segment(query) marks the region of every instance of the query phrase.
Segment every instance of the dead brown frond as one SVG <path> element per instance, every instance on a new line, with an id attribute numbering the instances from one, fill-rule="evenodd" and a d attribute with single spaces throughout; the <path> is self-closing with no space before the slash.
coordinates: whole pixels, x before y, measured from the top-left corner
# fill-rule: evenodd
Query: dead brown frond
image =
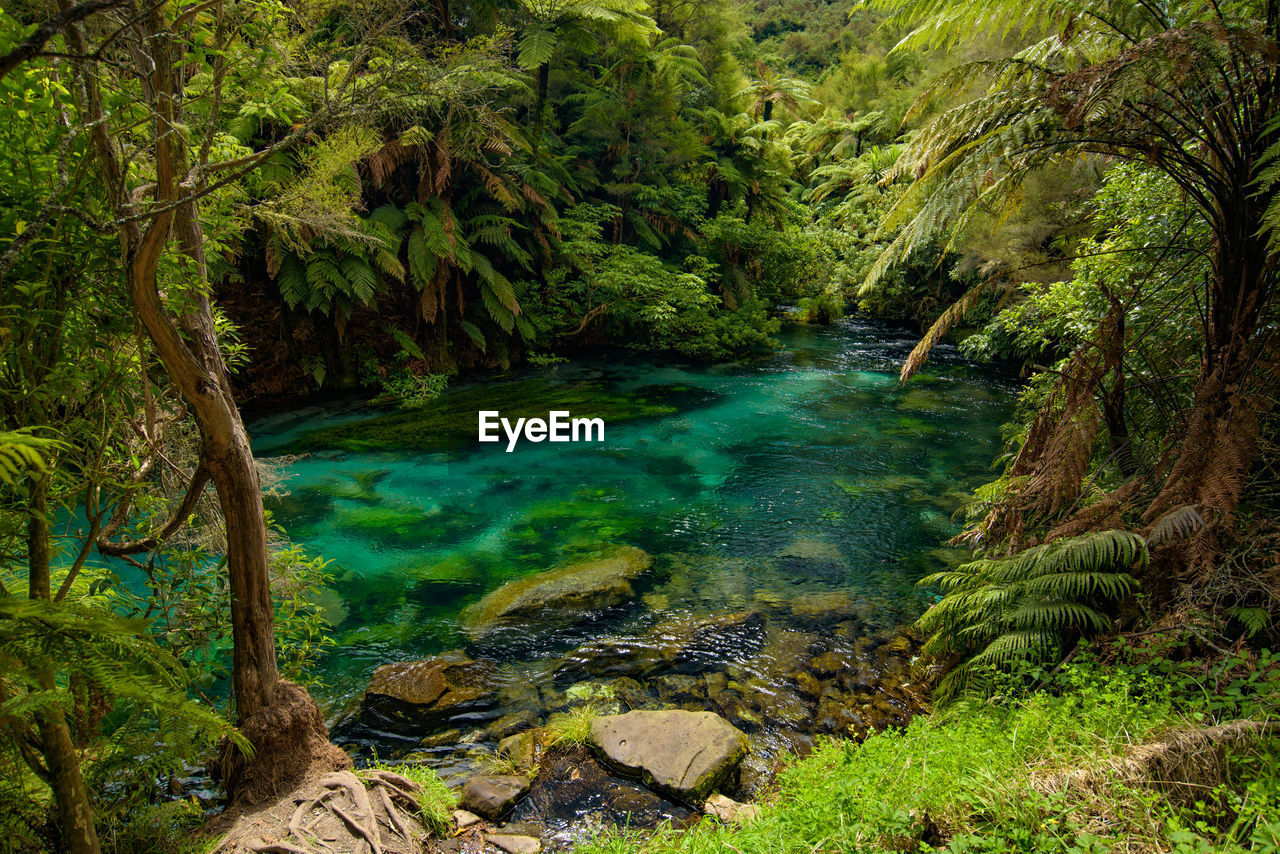
<path id="1" fill-rule="evenodd" d="M 1094 341 L 1081 346 L 1069 360 L 1049 398 L 1036 415 L 1024 443 L 1007 472 L 1008 481 L 1016 485 L 990 509 L 980 527 L 988 541 L 1006 542 L 1012 551 L 1030 545 L 1025 536 L 1036 524 L 1064 514 L 1071 517 L 1081 503 L 1102 420 L 1096 393 L 1103 379 L 1120 365 L 1121 350 L 1113 343 L 1120 333 L 1120 314 L 1114 306 L 1100 325 Z M 1120 512 L 1121 504 L 1115 500 L 1096 509 L 1085 507 L 1081 512 L 1094 522 Z M 1068 523 L 1059 530 L 1091 530 Z"/>
<path id="2" fill-rule="evenodd" d="M 1198 800 L 1203 801 L 1215 787 L 1228 782 L 1230 757 L 1235 753 L 1247 749 L 1264 737 L 1280 731 L 1280 723 L 1239 720 L 1214 726 L 1171 730 L 1158 740 L 1131 747 L 1122 756 L 1112 757 L 1081 768 L 1033 775 L 1031 781 L 1032 789 L 1045 794 L 1065 794 L 1093 805 L 1104 818 L 1114 800 L 1109 796 L 1114 786 L 1158 791 L 1172 803 L 1189 807 Z"/>
<path id="3" fill-rule="evenodd" d="M 368 157 L 365 164 L 375 186 L 380 188 L 385 186 L 397 170 L 412 159 L 417 153 L 416 146 L 404 144 L 400 139 L 395 139 L 388 142 L 378 151 Z"/>

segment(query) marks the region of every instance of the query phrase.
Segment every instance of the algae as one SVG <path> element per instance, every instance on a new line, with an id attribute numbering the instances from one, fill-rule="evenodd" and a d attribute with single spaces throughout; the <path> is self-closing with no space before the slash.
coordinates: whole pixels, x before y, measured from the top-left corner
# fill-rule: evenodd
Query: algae
<path id="1" fill-rule="evenodd" d="M 661 417 L 676 413 L 678 409 L 658 394 L 640 395 L 619 394 L 599 380 L 554 384 L 540 377 L 447 391 L 441 398 L 422 407 L 406 408 L 359 421 L 308 431 L 279 451 L 283 453 L 313 452 L 324 448 L 356 452 L 393 451 L 437 451 L 476 445 L 479 410 L 498 410 L 507 419 L 543 417 L 551 410 L 565 410 L 582 417 L 602 418 L 607 426 L 647 418 Z"/>

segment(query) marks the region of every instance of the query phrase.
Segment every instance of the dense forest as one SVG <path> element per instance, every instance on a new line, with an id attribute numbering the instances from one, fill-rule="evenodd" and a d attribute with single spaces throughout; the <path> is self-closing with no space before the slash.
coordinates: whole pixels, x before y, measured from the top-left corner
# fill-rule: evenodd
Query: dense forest
<path id="1" fill-rule="evenodd" d="M 590 851 L 1280 851 L 1280 2 L 1033 0 L 58 0 L 0 8 L 0 851 L 537 851 L 544 843 Z M 841 625 L 864 665 L 878 648 L 883 688 L 820 658 L 840 651 L 813 647 L 785 679 L 822 736 L 787 742 L 758 784 L 721 776 L 728 812 L 702 806 L 714 788 L 650 785 L 684 812 L 659 829 L 615 822 L 566 842 L 455 809 L 457 797 L 431 767 L 342 735 L 382 713 L 326 690 L 320 663 L 343 656 L 332 558 L 308 544 L 289 467 L 310 450 L 255 458 L 254 416 L 324 410 L 334 400 L 382 414 L 374 424 L 469 432 L 495 382 L 559 375 L 578 364 L 765 376 L 796 335 L 865 323 L 912 333 L 879 397 L 942 394 L 933 359 L 1013 391 L 998 437 L 905 422 L 936 454 L 1002 448 L 980 483 L 836 481 L 842 500 L 887 503 L 913 488 L 932 506 L 925 563 L 910 565 L 927 603 L 868 641 L 844 613 L 797 618 L 813 639 Z M 755 736 L 775 732 L 768 715 L 716 707 L 704 691 L 750 693 L 706 661 L 703 620 L 671 673 L 714 688 L 629 701 L 593 674 L 508 736 L 485 780 L 531 779 L 538 786 L 601 746 L 605 706 L 715 711 Z M 627 510 L 603 491 L 544 524 L 558 545 L 482 590 L 467 575 L 456 622 L 493 606 L 493 597 L 526 595 L 531 571 L 589 559 L 591 573 L 620 572 L 626 595 L 667 604 L 680 559 L 647 556 L 627 535 Z M 573 398 L 585 410 L 646 422 L 679 409 L 638 382 L 627 393 Z M 463 662 L 442 654 L 431 704 L 470 689 L 448 667 L 505 666 L 499 647 L 472 632 Z M 758 590 L 741 632 L 802 632 L 771 614 L 800 613 Z M 777 507 L 801 526 L 870 529 L 881 516 Z M 775 549 L 775 567 L 825 568 L 845 559 L 827 545 Z M 368 426 L 313 454 L 385 451 Z M 616 551 L 585 551 L 566 532 L 597 512 L 592 540 Z M 864 711 L 824 712 L 832 696 L 860 696 Z M 375 477 L 339 499 L 372 506 Z M 450 537 L 482 511 L 439 522 Z M 422 519 L 398 518 L 402 548 Z M 411 747 L 427 746 L 433 731 L 414 729 Z"/>

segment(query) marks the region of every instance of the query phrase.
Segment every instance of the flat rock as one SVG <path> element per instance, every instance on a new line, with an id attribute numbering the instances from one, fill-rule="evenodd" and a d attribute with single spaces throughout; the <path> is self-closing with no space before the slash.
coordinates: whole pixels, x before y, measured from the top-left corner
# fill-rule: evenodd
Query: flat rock
<path id="1" fill-rule="evenodd" d="M 703 812 L 718 819 L 724 823 L 743 824 L 759 816 L 760 808 L 754 804 L 744 804 L 734 800 L 722 794 L 714 794 L 704 803 Z"/>
<path id="2" fill-rule="evenodd" d="M 506 584 L 467 608 L 461 613 L 461 621 L 474 641 L 503 629 L 535 627 L 556 627 L 575 622 L 576 618 L 630 601 L 636 595 L 631 584 L 652 566 L 652 557 L 636 547 L 621 546 L 598 558 L 562 566 Z"/>
<path id="3" fill-rule="evenodd" d="M 477 815 L 467 810 L 459 809 L 455 809 L 452 814 L 453 821 L 459 829 L 465 829 L 483 820 Z"/>
<path id="4" fill-rule="evenodd" d="M 654 789 L 693 804 L 699 803 L 729 776 L 747 753 L 748 745 L 745 735 L 720 716 L 710 712 L 670 711 L 634 711 L 621 715 L 598 717 L 591 723 L 590 744 L 611 765 L 623 773 L 638 775 Z"/>
<path id="5" fill-rule="evenodd" d="M 541 851 L 542 845 L 541 841 L 534 837 L 520 835 L 500 834 L 487 834 L 485 838 L 487 842 L 510 854 L 537 854 Z"/>
<path id="6" fill-rule="evenodd" d="M 504 775 L 500 776 L 477 776 L 470 779 L 464 784 L 459 798 L 458 807 L 487 819 L 496 820 L 509 811 L 530 789 L 530 779 L 521 776 Z"/>
<path id="7" fill-rule="evenodd" d="M 384 665 L 375 670 L 361 705 L 361 719 L 364 723 L 391 730 L 412 730 L 420 733 L 424 727 L 438 726 L 455 717 L 491 707 L 496 701 L 496 674 L 492 665 L 472 660 L 459 653 L 448 654 L 414 662 L 400 662 Z"/>

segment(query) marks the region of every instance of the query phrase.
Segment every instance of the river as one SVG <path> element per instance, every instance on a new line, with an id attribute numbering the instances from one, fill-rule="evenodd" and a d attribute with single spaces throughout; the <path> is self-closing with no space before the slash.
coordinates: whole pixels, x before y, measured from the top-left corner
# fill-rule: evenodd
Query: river
<path id="1" fill-rule="evenodd" d="M 909 649 L 894 633 L 919 615 L 935 594 L 915 586 L 920 577 L 958 559 L 940 545 L 959 530 L 952 516 L 975 487 L 989 480 L 1017 387 L 1007 376 L 963 361 L 951 347 L 939 347 L 928 369 L 902 387 L 896 371 L 916 338 L 907 330 L 847 319 L 831 326 L 789 329 L 774 356 L 744 364 L 694 366 L 645 360 L 575 361 L 451 387 L 443 399 L 419 410 L 372 409 L 356 400 L 263 417 L 250 426 L 258 456 L 284 458 L 285 492 L 267 503 L 292 540 L 332 561 L 333 585 L 321 595 L 337 646 L 323 657 L 314 690 L 338 722 L 337 736 L 363 752 L 429 763 L 456 777 L 474 767 L 503 733 L 584 701 L 604 709 L 671 705 L 718 710 L 751 734 L 758 766 L 824 732 L 855 734 L 908 713 Z M 619 545 L 638 547 L 654 559 L 629 602 L 480 640 L 459 621 L 463 609 L 505 584 L 556 567 L 592 559 Z M 486 712 L 394 734 L 363 723 L 350 713 L 377 666 L 451 652 L 491 663 L 503 690 Z M 476 440 L 478 409 L 514 419 L 560 410 L 605 421 L 603 442 L 480 444 Z M 863 673 L 856 685 L 834 671 L 807 696 L 795 667 L 824 675 L 819 656 L 839 654 Z M 604 660 L 610 667 L 566 667 L 566 663 Z M 671 654 L 662 647 L 682 644 L 698 652 Z"/>

